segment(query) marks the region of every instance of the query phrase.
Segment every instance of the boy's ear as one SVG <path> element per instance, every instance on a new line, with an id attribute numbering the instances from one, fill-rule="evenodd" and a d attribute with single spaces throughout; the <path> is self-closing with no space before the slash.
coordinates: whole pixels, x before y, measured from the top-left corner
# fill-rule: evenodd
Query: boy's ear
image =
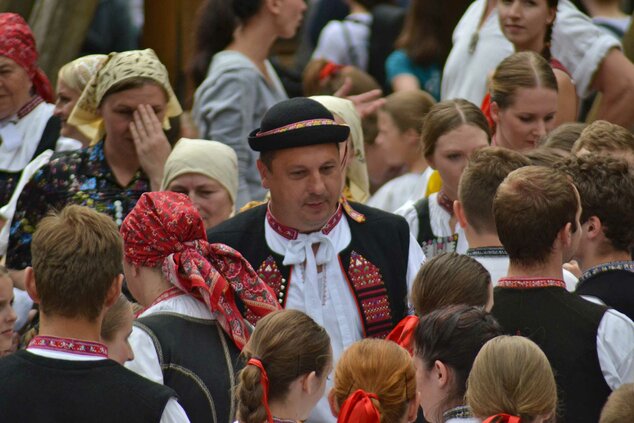
<path id="1" fill-rule="evenodd" d="M 119 274 L 114 278 L 113 282 L 107 292 L 104 307 L 108 308 L 116 302 L 119 297 L 121 293 L 121 289 L 123 281 L 123 274 Z"/>
<path id="2" fill-rule="evenodd" d="M 35 303 L 40 304 L 40 299 L 37 290 L 34 273 L 32 267 L 28 266 L 25 270 L 24 275 L 24 282 L 26 291 L 33 301 Z"/>

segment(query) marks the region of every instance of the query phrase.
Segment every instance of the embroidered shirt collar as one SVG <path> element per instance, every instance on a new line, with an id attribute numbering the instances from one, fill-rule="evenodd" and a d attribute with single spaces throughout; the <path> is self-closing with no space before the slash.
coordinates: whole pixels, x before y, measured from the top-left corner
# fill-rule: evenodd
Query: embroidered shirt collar
<path id="1" fill-rule="evenodd" d="M 298 230 L 284 225 L 275 219 L 275 218 L 271 212 L 269 203 L 267 207 L 266 218 L 269 224 L 273 230 L 288 240 L 293 240 L 297 239 L 300 233 Z M 321 229 L 321 231 L 324 235 L 328 235 L 340 221 L 343 214 L 341 203 L 339 204 L 336 211 L 329 219 Z"/>
<path id="2" fill-rule="evenodd" d="M 453 202 L 446 194 L 442 189 L 438 194 L 436 198 L 439 205 L 452 216 L 453 216 L 454 213 L 453 208 Z"/>
<path id="3" fill-rule="evenodd" d="M 634 261 L 615 261 L 611 262 L 605 263 L 592 267 L 584 272 L 582 276 L 579 279 L 579 283 L 597 275 L 598 274 L 613 271 L 623 271 L 634 272 Z"/>
<path id="4" fill-rule="evenodd" d="M 41 349 L 73 354 L 85 356 L 89 356 L 103 358 L 108 358 L 108 348 L 104 344 L 88 341 L 79 340 L 70 338 L 64 338 L 38 335 L 32 339 L 28 346 L 28 349 Z"/>
<path id="5" fill-rule="evenodd" d="M 469 407 L 462 405 L 464 406 L 459 406 L 446 411 L 443 414 L 443 421 L 447 421 L 451 419 L 462 418 L 467 418 L 474 417 Z"/>
<path id="6" fill-rule="evenodd" d="M 552 287 L 566 288 L 565 282 L 561 279 L 550 278 L 528 277 L 504 277 L 499 279 L 498 286 L 502 288 L 521 289 L 530 289 Z"/>
<path id="7" fill-rule="evenodd" d="M 505 257 L 509 255 L 503 247 L 477 247 L 475 248 L 470 248 L 466 251 L 465 255 L 472 257 Z"/>

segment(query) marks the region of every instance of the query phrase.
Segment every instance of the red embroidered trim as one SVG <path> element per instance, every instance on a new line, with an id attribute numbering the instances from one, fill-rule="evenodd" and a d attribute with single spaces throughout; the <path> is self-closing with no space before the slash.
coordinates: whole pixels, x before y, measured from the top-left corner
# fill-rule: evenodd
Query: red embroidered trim
<path id="1" fill-rule="evenodd" d="M 537 278 L 509 278 L 505 277 L 499 279 L 498 286 L 503 288 L 522 289 L 531 289 L 538 288 L 553 287 L 566 288 L 565 282 L 559 279 Z"/>
<path id="2" fill-rule="evenodd" d="M 147 307 L 143 309 L 138 312 L 135 317 L 138 317 L 144 312 L 150 308 L 160 303 L 169 299 L 183 295 L 186 293 L 174 286 L 173 286 L 162 293 Z"/>
<path id="3" fill-rule="evenodd" d="M 320 126 L 331 126 L 335 125 L 340 126 L 334 120 L 330 119 L 312 119 L 293 123 L 284 126 L 267 131 L 263 132 L 258 132 L 255 137 L 260 137 L 282 133 L 290 131 L 307 127 Z"/>
<path id="4" fill-rule="evenodd" d="M 343 196 L 342 196 L 339 201 L 347 215 L 353 220 L 358 223 L 364 223 L 366 220 L 366 216 L 361 213 L 358 212 L 352 208 L 347 199 Z"/>
<path id="5" fill-rule="evenodd" d="M 93 356 L 97 357 L 108 358 L 108 347 L 102 344 L 94 342 L 77 340 L 75 339 L 38 335 L 32 339 L 27 348 L 33 348 L 57 351 L 64 352 L 68 352 L 80 355 Z"/>
<path id="6" fill-rule="evenodd" d="M 293 228 L 284 225 L 277 221 L 270 211 L 270 205 L 267 207 L 266 218 L 272 229 L 280 235 L 287 239 L 291 240 L 298 239 L 299 231 Z M 327 235 L 334 229 L 341 219 L 343 214 L 341 205 L 339 205 L 335 213 L 330 218 L 322 228 L 321 232 Z"/>
<path id="7" fill-rule="evenodd" d="M 18 120 L 19 119 L 21 119 L 32 111 L 40 104 L 45 101 L 40 96 L 36 95 L 29 100 L 17 113 Z"/>
<path id="8" fill-rule="evenodd" d="M 440 206 L 451 215 L 453 216 L 454 213 L 453 208 L 453 202 L 446 194 L 442 189 L 438 194 L 437 197 L 437 201 Z"/>
<path id="9" fill-rule="evenodd" d="M 365 319 L 366 330 L 367 336 L 384 338 L 392 328 L 392 319 L 390 302 L 384 282 L 378 268 L 361 255 L 352 250 L 350 258 L 350 263 L 348 271 L 353 287 Z"/>
<path id="10" fill-rule="evenodd" d="M 269 256 L 258 268 L 257 273 L 261 280 L 273 290 L 280 304 L 284 307 L 287 289 L 290 284 L 290 280 L 288 281 L 284 278 L 273 257 Z M 251 319 L 247 312 L 247 319 Z"/>

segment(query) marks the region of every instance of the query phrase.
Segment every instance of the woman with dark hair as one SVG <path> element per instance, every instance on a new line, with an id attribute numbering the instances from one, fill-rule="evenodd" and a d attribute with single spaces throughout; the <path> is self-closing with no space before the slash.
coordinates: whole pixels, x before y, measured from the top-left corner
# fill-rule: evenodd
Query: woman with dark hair
<path id="1" fill-rule="evenodd" d="M 267 109 L 273 105 L 287 98 L 286 92 L 268 57 L 273 44 L 279 38 L 290 38 L 294 36 L 301 22 L 306 6 L 304 0 L 282 0 L 274 2 L 259 0 L 207 0 L 202 6 L 197 29 L 196 51 L 190 69 L 197 87 L 193 108 L 193 116 L 201 138 L 217 140 L 233 148 L 238 156 L 239 186 L 236 204 L 238 210 L 250 200 L 262 200 L 265 195 L 256 167 L 257 153 L 250 149 L 247 142 L 249 133 L 258 126 Z"/>
<path id="2" fill-rule="evenodd" d="M 461 305 L 455 305 L 439 309 L 424 316 L 420 319 L 414 338 L 414 361 L 416 369 L 417 388 L 420 395 L 420 401 L 426 420 L 432 423 L 480 423 L 478 419 L 474 418 L 465 403 L 466 382 L 477 353 L 487 341 L 501 334 L 501 328 L 494 318 L 480 307 Z"/>

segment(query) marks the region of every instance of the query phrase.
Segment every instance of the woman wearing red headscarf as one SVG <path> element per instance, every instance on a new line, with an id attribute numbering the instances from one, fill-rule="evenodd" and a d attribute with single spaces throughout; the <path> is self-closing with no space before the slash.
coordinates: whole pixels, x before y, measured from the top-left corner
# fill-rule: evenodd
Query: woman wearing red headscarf
<path id="1" fill-rule="evenodd" d="M 11 197 L 23 169 L 31 160 L 47 149 L 54 149 L 59 135 L 60 125 L 58 119 L 51 119 L 54 107 L 52 103 L 54 100 L 52 88 L 45 74 L 38 68 L 36 63 L 38 55 L 33 35 L 28 25 L 19 15 L 12 13 L 0 13 L 0 206 L 6 204 Z"/>
<path id="2" fill-rule="evenodd" d="M 264 284 L 241 254 L 226 245 L 207 243 L 204 224 L 194 204 L 185 195 L 173 192 L 153 192 L 143 194 L 121 226 L 125 252 L 124 269 L 129 290 L 135 298 L 145 309 L 141 312 L 129 340 L 136 358 L 126 364 L 131 370 L 174 389 L 179 394 L 179 401 L 192 421 L 225 422 L 235 417 L 235 403 L 231 394 L 234 390 L 239 352 L 248 340 L 252 325 L 263 316 L 280 308 L 272 291 Z"/>

